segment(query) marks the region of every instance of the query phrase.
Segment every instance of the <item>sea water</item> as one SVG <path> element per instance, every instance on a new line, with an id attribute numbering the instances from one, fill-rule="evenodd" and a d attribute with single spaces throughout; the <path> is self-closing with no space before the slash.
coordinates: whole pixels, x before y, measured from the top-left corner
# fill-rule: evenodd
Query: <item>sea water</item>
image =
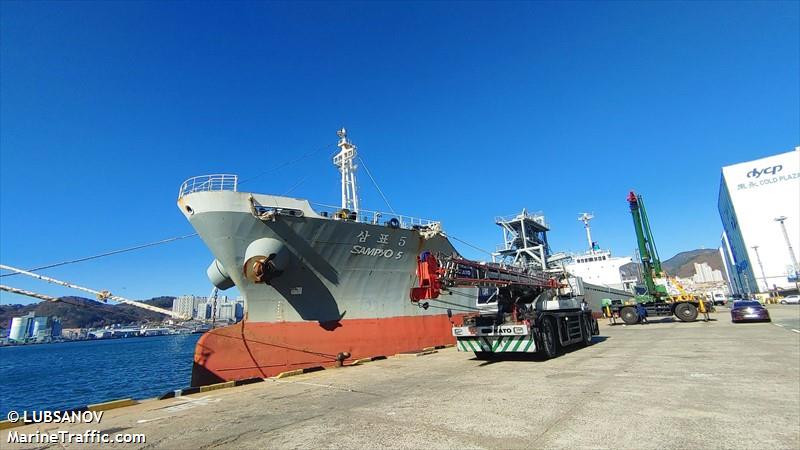
<path id="1" fill-rule="evenodd" d="M 62 343 L 0 347 L 0 418 L 4 419 L 8 411 L 56 410 L 69 409 L 121 398 L 131 398 L 138 399 L 155 397 L 172 390 L 187 387 L 190 383 L 194 346 L 201 335 L 195 334 L 66 342 Z"/>

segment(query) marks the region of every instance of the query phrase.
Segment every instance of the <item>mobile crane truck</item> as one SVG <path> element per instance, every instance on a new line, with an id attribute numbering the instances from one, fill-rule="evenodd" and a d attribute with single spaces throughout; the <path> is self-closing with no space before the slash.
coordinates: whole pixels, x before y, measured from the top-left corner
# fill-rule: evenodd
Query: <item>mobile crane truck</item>
<path id="1" fill-rule="evenodd" d="M 678 281 L 670 277 L 663 271 L 662 266 L 653 237 L 642 196 L 631 191 L 627 198 L 633 219 L 642 269 L 642 276 L 646 291 L 643 295 L 638 295 L 632 300 L 627 301 L 611 300 L 604 299 L 601 306 L 608 317 L 620 317 L 624 323 L 630 325 L 639 323 L 641 319 L 637 311 L 637 304 L 644 307 L 648 316 L 674 316 L 684 322 L 694 321 L 698 316 L 698 312 L 703 313 L 705 320 L 708 320 L 708 312 L 711 306 L 706 304 L 704 300 L 689 294 L 685 291 Z M 680 294 L 672 296 L 668 291 L 667 286 L 670 282 Z"/>
<path id="2" fill-rule="evenodd" d="M 448 314 L 451 318 L 452 330 L 459 351 L 473 352 L 478 359 L 487 359 L 496 354 L 507 353 L 540 353 L 548 359 L 558 355 L 564 347 L 575 344 L 590 345 L 593 335 L 599 334 L 599 327 L 588 306 L 583 308 L 573 293 L 576 288 L 575 280 L 566 275 L 467 260 L 459 257 L 424 253 L 418 257 L 417 273 L 420 287 L 412 288 L 411 300 L 426 310 L 429 305 L 425 300 L 435 301 L 441 294 L 458 288 L 473 287 L 478 289 L 477 312 L 464 315 L 462 324 L 458 325 L 452 322 L 452 311 L 448 308 Z"/>

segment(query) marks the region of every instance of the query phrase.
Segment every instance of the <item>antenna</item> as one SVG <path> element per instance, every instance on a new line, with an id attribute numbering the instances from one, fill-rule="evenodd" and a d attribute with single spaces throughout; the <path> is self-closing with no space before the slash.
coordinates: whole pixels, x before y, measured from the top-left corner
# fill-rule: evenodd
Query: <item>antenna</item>
<path id="1" fill-rule="evenodd" d="M 357 212 L 359 208 L 358 201 L 355 173 L 357 167 L 354 163 L 356 156 L 356 146 L 351 143 L 347 138 L 347 132 L 344 127 L 336 132 L 339 139 L 337 146 L 340 148 L 340 152 L 335 155 L 332 162 L 338 167 L 341 174 L 341 208 Z"/>
<path id="2" fill-rule="evenodd" d="M 590 221 L 594 218 L 593 214 L 584 212 L 578 217 L 578 221 L 583 222 L 585 227 L 589 248 L 591 253 L 594 253 L 594 248 L 590 230 Z"/>

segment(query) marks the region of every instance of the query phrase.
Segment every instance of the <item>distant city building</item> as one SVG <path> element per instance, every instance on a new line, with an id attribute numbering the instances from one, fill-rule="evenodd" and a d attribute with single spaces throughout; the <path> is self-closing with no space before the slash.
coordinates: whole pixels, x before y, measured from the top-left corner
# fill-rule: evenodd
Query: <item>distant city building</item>
<path id="1" fill-rule="evenodd" d="M 245 305 L 244 297 L 239 296 L 234 299 L 227 296 L 218 296 L 215 301 L 213 298 L 188 295 L 179 297 L 173 299 L 172 311 L 176 313 L 192 317 L 197 320 L 211 320 L 213 315 L 214 320 L 237 322 L 243 319 L 244 315 Z"/>
<path id="2" fill-rule="evenodd" d="M 695 274 L 692 278 L 695 283 L 701 283 L 722 282 L 723 278 L 722 274 L 720 270 L 714 270 L 706 263 L 704 262 L 699 264 L 694 262 Z"/>
<path id="3" fill-rule="evenodd" d="M 195 296 L 181 296 L 174 298 L 172 306 L 172 311 L 177 314 L 181 316 L 188 317 L 195 317 L 196 311 Z"/>
<path id="4" fill-rule="evenodd" d="M 87 337 L 88 330 L 80 328 L 66 328 L 61 330 L 61 333 L 64 338 L 69 340 L 84 339 Z"/>
<path id="5" fill-rule="evenodd" d="M 718 207 L 724 231 L 721 240 L 723 258 L 732 293 L 749 294 L 768 291 L 774 287 L 783 288 L 794 288 L 797 277 L 800 246 L 800 146 L 792 151 L 723 167 L 718 202 Z"/>
<path id="6" fill-rule="evenodd" d="M 207 299 L 206 297 L 192 296 L 193 298 L 193 311 L 194 309 L 193 318 L 195 314 L 196 315 L 201 303 L 205 303 Z"/>
<path id="7" fill-rule="evenodd" d="M 31 312 L 24 316 L 20 317 L 16 317 L 11 320 L 11 324 L 8 339 L 13 342 L 40 341 L 46 341 L 51 339 L 60 337 L 62 333 L 61 321 L 58 317 L 36 316 Z"/>
<path id="8" fill-rule="evenodd" d="M 51 337 L 54 338 L 61 338 L 63 329 L 62 324 L 60 318 L 54 317 L 52 318 L 51 327 Z"/>
<path id="9" fill-rule="evenodd" d="M 235 304 L 235 310 L 234 317 L 236 322 L 237 322 L 241 321 L 244 317 L 244 301 L 243 297 L 238 297 Z"/>
<path id="10" fill-rule="evenodd" d="M 197 306 L 196 311 L 194 318 L 200 320 L 206 320 L 211 318 L 211 309 L 212 305 L 205 301 L 201 301 Z"/>
<path id="11" fill-rule="evenodd" d="M 12 318 L 8 337 L 9 341 L 23 342 L 29 337 L 34 315 L 32 312 L 24 316 Z"/>
<path id="12" fill-rule="evenodd" d="M 224 303 L 218 305 L 216 319 L 222 321 L 235 321 L 235 308 L 233 303 L 228 302 Z"/>

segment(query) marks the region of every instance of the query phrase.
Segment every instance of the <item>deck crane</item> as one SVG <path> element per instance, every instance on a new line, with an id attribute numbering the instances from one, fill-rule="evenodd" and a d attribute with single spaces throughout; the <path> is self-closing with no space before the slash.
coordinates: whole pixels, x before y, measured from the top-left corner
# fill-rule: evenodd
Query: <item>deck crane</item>
<path id="1" fill-rule="evenodd" d="M 675 316 L 680 320 L 685 322 L 694 321 L 700 311 L 708 320 L 708 307 L 704 301 L 688 293 L 675 278 L 668 276 L 664 271 L 655 243 L 642 196 L 631 191 L 627 198 L 634 225 L 637 241 L 637 245 L 642 267 L 642 276 L 646 291 L 644 295 L 639 295 L 632 301 L 627 302 L 613 301 L 604 301 L 603 308 L 608 316 L 618 315 L 627 324 L 635 324 L 641 320 L 636 309 L 636 303 L 641 304 L 650 316 Z M 667 288 L 670 283 L 680 294 L 672 296 Z"/>
<path id="2" fill-rule="evenodd" d="M 589 345 L 593 335 L 599 334 L 599 328 L 589 308 L 583 309 L 573 294 L 566 274 L 556 275 L 543 271 L 468 260 L 457 256 L 437 255 L 426 252 L 418 257 L 417 274 L 420 286 L 411 289 L 411 300 L 424 308 L 444 294 L 460 288 L 477 288 L 477 313 L 462 314 L 462 323 L 458 325 L 452 321 L 452 311 L 448 310 L 452 325 L 452 330 L 459 351 L 474 352 L 479 359 L 486 359 L 497 353 L 530 353 L 541 352 L 547 359 L 557 356 L 563 347 L 578 343 Z"/>

